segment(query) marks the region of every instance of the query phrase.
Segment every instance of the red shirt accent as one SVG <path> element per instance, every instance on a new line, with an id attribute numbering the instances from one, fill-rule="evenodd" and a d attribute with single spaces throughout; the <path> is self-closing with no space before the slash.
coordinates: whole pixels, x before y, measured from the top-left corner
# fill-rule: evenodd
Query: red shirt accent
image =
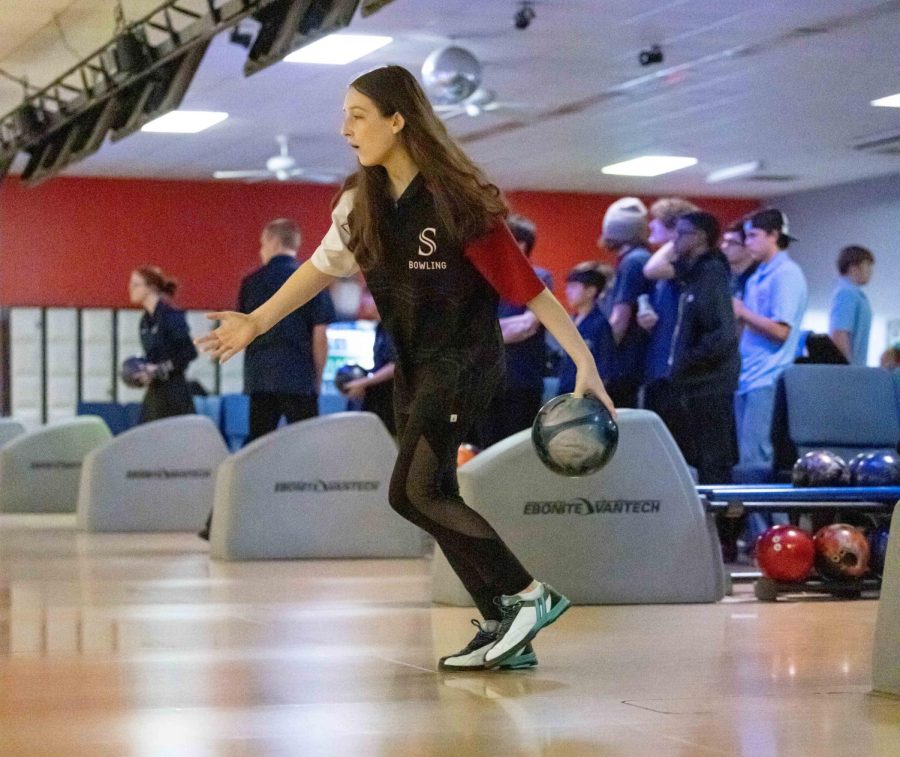
<path id="1" fill-rule="evenodd" d="M 545 287 L 518 245 L 505 223 L 500 222 L 486 235 L 472 241 L 466 246 L 464 254 L 483 277 L 498 293 L 503 299 L 515 305 L 524 305 L 540 293 Z"/>

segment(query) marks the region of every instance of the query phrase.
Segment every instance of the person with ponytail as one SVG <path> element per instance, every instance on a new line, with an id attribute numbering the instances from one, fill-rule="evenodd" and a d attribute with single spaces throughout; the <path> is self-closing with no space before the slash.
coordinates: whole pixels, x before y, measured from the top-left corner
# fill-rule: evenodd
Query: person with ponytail
<path id="1" fill-rule="evenodd" d="M 140 323 L 140 338 L 147 362 L 143 377 L 147 389 L 142 405 L 140 423 L 172 416 L 193 413 L 194 407 L 189 388 L 184 375 L 188 364 L 198 356 L 191 339 L 184 312 L 173 305 L 172 299 L 178 285 L 176 280 L 166 277 L 160 268 L 153 266 L 141 266 L 132 271 L 129 283 L 130 301 L 144 310 Z"/>
<path id="2" fill-rule="evenodd" d="M 541 629 L 555 621 L 570 604 L 564 596 L 533 578 L 487 521 L 460 498 L 455 471 L 457 447 L 502 385 L 504 368 L 503 343 L 496 316 L 499 299 L 526 306 L 558 341 L 577 366 L 575 394 L 593 393 L 615 413 L 590 352 L 566 312 L 538 278 L 504 222 L 508 212 L 500 192 L 453 141 L 411 72 L 394 65 L 377 68 L 353 80 L 345 95 L 341 133 L 358 159 L 358 170 L 346 182 L 332 212 L 332 225 L 317 250 L 268 301 L 249 314 L 222 312 L 206 316 L 222 323 L 196 342 L 207 352 L 224 362 L 336 279 L 362 271 L 397 353 L 394 385 L 398 454 L 389 489 L 389 503 L 401 515 L 433 536 L 483 615 L 474 638 L 465 648 L 440 660 L 443 671 L 532 667 L 538 662 L 530 642 Z"/>

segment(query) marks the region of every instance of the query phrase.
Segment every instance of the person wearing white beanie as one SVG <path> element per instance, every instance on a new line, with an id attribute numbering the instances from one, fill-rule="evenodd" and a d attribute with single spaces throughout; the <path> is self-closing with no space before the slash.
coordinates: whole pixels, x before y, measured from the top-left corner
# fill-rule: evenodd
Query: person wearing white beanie
<path id="1" fill-rule="evenodd" d="M 601 237 L 597 245 L 614 253 L 618 258 L 614 288 L 611 296 L 612 306 L 609 321 L 617 347 L 615 362 L 606 387 L 617 407 L 637 407 L 638 391 L 643 379 L 648 334 L 637 324 L 638 298 L 642 295 L 651 293 L 655 283 L 645 278 L 642 269 L 651 256 L 646 247 L 648 232 L 648 211 L 643 202 L 636 197 L 623 197 L 612 203 L 604 214 Z"/>

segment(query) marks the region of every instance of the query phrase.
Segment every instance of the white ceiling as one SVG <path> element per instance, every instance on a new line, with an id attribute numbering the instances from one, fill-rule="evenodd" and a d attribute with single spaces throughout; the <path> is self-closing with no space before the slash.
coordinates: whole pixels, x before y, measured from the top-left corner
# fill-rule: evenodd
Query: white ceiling
<path id="1" fill-rule="evenodd" d="M 900 130 L 900 110 L 870 107 L 869 100 L 900 92 L 897 44 L 900 39 L 900 3 L 896 0 L 618 0 L 536 0 L 536 19 L 525 32 L 513 28 L 517 0 L 397 0 L 367 19 L 356 18 L 347 31 L 392 35 L 395 43 L 349 66 L 337 67 L 280 63 L 246 79 L 241 73 L 247 52 L 221 35 L 210 48 L 181 108 L 226 110 L 231 118 L 199 135 L 134 134 L 68 169 L 66 174 L 207 179 L 215 169 L 258 168 L 277 151 L 276 134 L 287 134 L 300 165 L 313 169 L 351 168 L 351 158 L 338 132 L 343 91 L 354 74 L 378 64 L 398 63 L 418 72 L 428 53 L 451 40 L 469 49 L 482 61 L 484 85 L 519 107 L 449 120 L 450 129 L 503 188 L 610 192 L 677 193 L 757 196 L 778 195 L 900 171 L 900 154 L 864 153 L 850 147 L 861 139 Z M 112 38 L 114 0 L 0 0 L 0 69 L 42 86 Z M 696 167 L 654 179 L 627 179 L 602 175 L 600 166 L 646 153 L 690 155 L 700 160 Z M 752 160 L 764 160 L 766 173 L 797 176 L 789 183 L 737 181 L 709 186 L 703 180 L 709 171 Z M 14 109 L 21 100 L 21 87 L 0 77 L 0 114 Z M 663 64 L 643 69 L 638 63 L 639 50 L 660 43 L 666 56 Z M 161 0 L 124 0 L 126 17 L 131 21 L 155 9 Z"/>

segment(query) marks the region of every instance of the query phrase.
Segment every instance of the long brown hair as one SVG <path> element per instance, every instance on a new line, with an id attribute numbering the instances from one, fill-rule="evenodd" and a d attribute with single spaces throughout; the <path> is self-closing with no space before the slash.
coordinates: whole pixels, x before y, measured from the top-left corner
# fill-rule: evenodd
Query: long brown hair
<path id="1" fill-rule="evenodd" d="M 161 268 L 151 265 L 138 266 L 134 271 L 144 280 L 147 286 L 148 286 L 162 296 L 169 298 L 173 297 L 178 287 L 178 280 L 165 275 Z"/>
<path id="2" fill-rule="evenodd" d="M 487 233 L 497 220 L 506 217 L 508 210 L 499 190 L 453 141 L 413 75 L 401 66 L 391 65 L 371 70 L 356 79 L 349 85 L 373 101 L 383 118 L 400 113 L 406 122 L 399 134 L 403 145 L 416 165 L 433 197 L 438 216 L 453 242 L 464 243 Z M 349 246 L 362 270 L 369 270 L 384 257 L 383 229 L 392 200 L 388 188 L 388 172 L 381 166 L 360 166 L 356 173 L 347 179 L 342 191 L 355 187 Z"/>

